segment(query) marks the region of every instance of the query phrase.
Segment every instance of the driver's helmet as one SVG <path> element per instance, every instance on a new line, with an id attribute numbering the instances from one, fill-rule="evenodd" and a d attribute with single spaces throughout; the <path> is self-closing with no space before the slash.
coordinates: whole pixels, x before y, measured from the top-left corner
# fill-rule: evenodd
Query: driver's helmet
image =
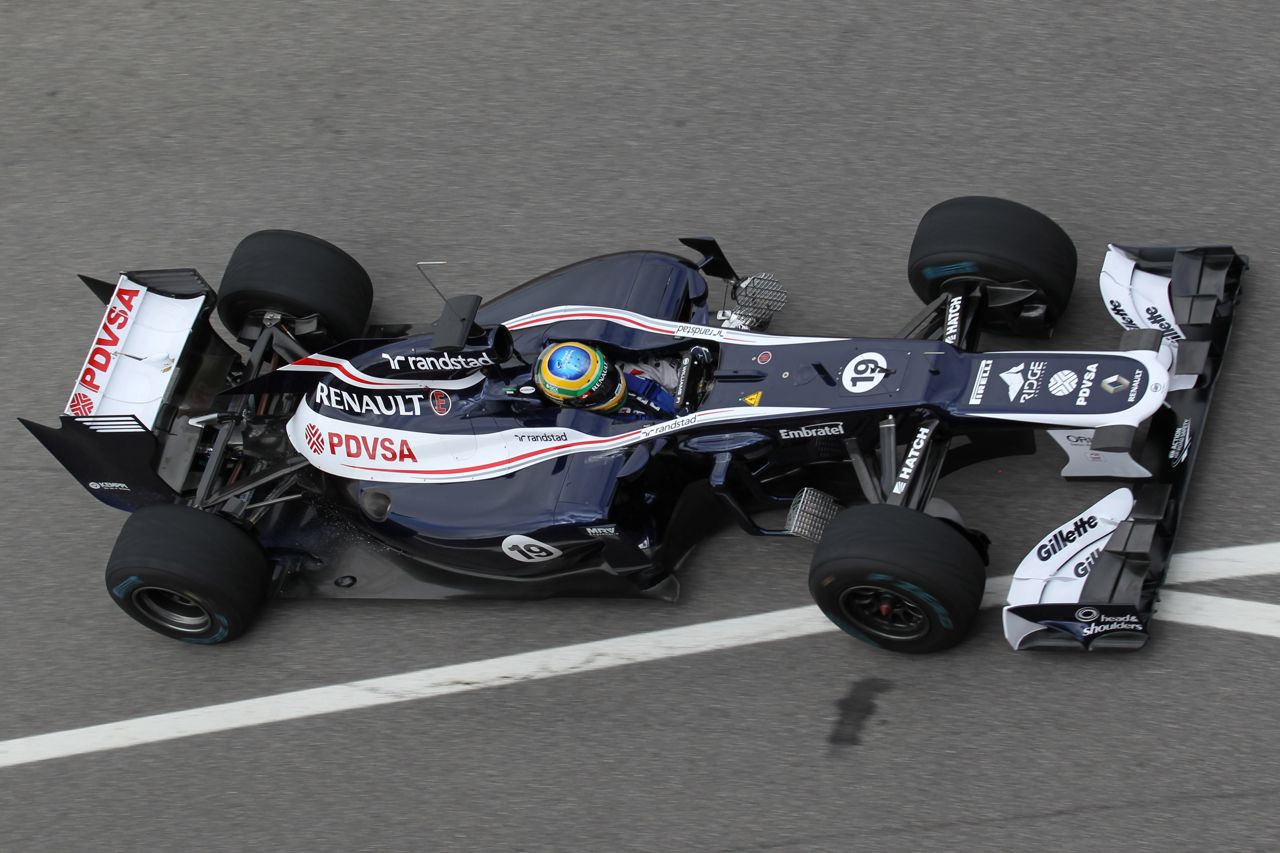
<path id="1" fill-rule="evenodd" d="M 546 347 L 538 357 L 534 370 L 535 382 L 542 392 L 553 401 L 561 405 L 607 413 L 618 410 L 625 401 L 627 388 L 620 366 L 611 364 L 600 350 L 590 345 L 576 342 L 561 342 Z"/>

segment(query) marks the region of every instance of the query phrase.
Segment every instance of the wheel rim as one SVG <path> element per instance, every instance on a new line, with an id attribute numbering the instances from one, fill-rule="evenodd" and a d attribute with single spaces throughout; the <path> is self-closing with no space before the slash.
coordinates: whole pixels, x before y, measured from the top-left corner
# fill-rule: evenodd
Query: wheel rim
<path id="1" fill-rule="evenodd" d="M 913 600 L 896 591 L 876 585 L 858 585 L 845 590 L 839 598 L 839 608 L 842 614 L 859 628 L 882 638 L 900 641 L 916 639 L 925 635 L 930 628 L 930 620 L 923 608 Z"/>
<path id="2" fill-rule="evenodd" d="M 132 600 L 138 612 L 146 619 L 166 629 L 183 633 L 200 633 L 206 631 L 212 624 L 212 616 L 204 606 L 189 597 L 173 591 L 157 587 L 140 587 L 133 592 Z"/>

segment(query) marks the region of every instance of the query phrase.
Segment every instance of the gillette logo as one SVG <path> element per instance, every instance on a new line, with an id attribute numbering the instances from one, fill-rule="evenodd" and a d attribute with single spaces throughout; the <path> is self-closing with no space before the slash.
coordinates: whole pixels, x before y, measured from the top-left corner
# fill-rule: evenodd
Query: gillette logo
<path id="1" fill-rule="evenodd" d="M 1059 529 L 1047 540 L 1041 543 L 1036 550 L 1036 554 L 1041 561 L 1047 561 L 1068 546 L 1085 536 L 1089 531 L 1097 528 L 1098 520 L 1096 516 L 1078 517 L 1071 526 Z"/>

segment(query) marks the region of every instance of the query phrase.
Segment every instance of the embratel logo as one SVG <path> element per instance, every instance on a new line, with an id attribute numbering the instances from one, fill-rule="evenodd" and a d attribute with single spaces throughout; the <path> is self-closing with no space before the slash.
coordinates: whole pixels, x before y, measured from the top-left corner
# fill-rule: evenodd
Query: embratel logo
<path id="1" fill-rule="evenodd" d="M 796 429 L 781 428 L 779 432 L 781 438 L 785 440 L 814 438 L 824 436 L 839 436 L 844 434 L 844 425 L 839 422 L 831 422 L 803 426 Z"/>

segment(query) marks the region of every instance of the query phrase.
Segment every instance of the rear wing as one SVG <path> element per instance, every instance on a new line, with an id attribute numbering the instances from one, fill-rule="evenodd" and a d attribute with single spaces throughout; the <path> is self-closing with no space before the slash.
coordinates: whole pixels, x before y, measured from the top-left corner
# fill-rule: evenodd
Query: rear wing
<path id="1" fill-rule="evenodd" d="M 213 331 L 207 320 L 215 302 L 214 291 L 194 269 L 125 272 L 114 286 L 90 277 L 81 278 L 106 307 L 56 428 L 19 419 L 91 494 L 109 505 L 130 511 L 151 503 L 173 501 L 187 487 L 202 429 L 189 423 L 188 416 L 207 413 L 237 356 Z"/>

